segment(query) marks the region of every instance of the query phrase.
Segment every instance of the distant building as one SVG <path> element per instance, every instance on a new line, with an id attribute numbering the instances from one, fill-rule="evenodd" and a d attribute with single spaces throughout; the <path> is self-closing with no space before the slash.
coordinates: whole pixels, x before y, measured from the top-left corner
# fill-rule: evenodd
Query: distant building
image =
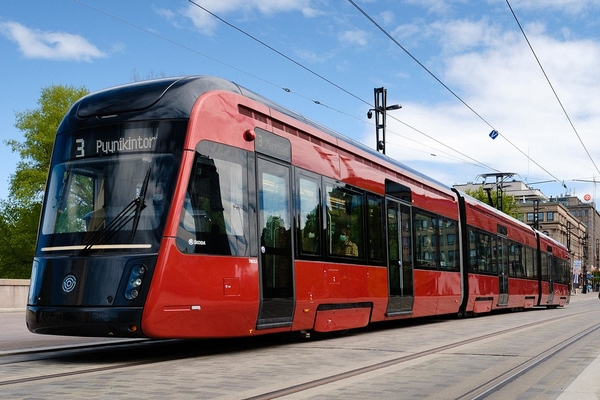
<path id="1" fill-rule="evenodd" d="M 512 180 L 502 183 L 502 189 L 504 193 L 514 196 L 520 203 L 536 200 L 543 201 L 547 201 L 548 199 L 540 190 L 529 187 L 528 185 L 521 181 Z M 483 185 L 480 183 L 476 183 L 470 182 L 466 184 L 454 185 L 455 188 L 462 191 L 476 191 Z M 490 183 L 485 183 L 483 186 L 484 190 L 490 190 L 494 202 L 497 191 L 497 184 L 494 182 Z"/>
<path id="2" fill-rule="evenodd" d="M 564 205 L 574 217 L 580 221 L 585 225 L 587 234 L 585 238 L 585 244 L 584 258 L 587 271 L 597 270 L 600 265 L 600 213 L 596 210 L 596 206 L 594 202 L 582 202 L 577 196 L 565 196 L 552 199 Z"/>
<path id="3" fill-rule="evenodd" d="M 575 260 L 579 260 L 582 266 L 586 266 L 586 270 L 591 270 L 585 260 L 585 244 L 587 232 L 586 225 L 580 220 L 566 207 L 561 203 L 552 198 L 545 202 L 540 202 L 532 201 L 523 203 L 519 201 L 519 219 L 525 223 L 534 227 L 566 246 L 571 254 L 571 263 L 572 267 Z"/>

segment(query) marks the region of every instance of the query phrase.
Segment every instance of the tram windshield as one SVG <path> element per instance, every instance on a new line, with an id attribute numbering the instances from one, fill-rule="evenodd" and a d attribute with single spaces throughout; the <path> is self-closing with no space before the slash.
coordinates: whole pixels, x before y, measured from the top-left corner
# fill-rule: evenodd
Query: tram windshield
<path id="1" fill-rule="evenodd" d="M 80 131 L 57 138 L 44 204 L 38 248 L 38 253 L 47 254 L 70 251 L 80 255 L 104 251 L 148 252 L 156 251 L 162 235 L 181 157 L 182 139 L 169 141 L 167 137 L 185 137 L 185 127 L 175 123 L 135 123 Z M 175 126 L 184 131 L 179 135 L 172 135 Z M 173 141 L 180 142 L 177 150 L 173 151 Z"/>

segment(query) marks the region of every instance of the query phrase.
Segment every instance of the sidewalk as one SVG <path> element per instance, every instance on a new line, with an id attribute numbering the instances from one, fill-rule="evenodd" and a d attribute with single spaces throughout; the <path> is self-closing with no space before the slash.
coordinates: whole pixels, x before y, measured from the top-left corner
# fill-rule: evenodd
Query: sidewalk
<path id="1" fill-rule="evenodd" d="M 579 290 L 577 294 L 572 294 L 570 297 L 570 302 L 582 300 L 586 300 L 597 299 L 598 301 L 598 292 L 590 291 L 586 293 L 585 294 L 580 292 Z"/>

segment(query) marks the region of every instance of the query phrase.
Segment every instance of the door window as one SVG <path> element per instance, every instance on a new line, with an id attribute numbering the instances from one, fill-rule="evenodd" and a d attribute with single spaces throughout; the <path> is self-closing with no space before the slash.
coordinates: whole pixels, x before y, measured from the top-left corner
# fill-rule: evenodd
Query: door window
<path id="1" fill-rule="evenodd" d="M 179 250 L 185 253 L 195 253 L 225 255 L 250 255 L 248 203 L 248 152 L 210 142 L 201 142 L 197 148 L 178 228 L 177 243 Z"/>

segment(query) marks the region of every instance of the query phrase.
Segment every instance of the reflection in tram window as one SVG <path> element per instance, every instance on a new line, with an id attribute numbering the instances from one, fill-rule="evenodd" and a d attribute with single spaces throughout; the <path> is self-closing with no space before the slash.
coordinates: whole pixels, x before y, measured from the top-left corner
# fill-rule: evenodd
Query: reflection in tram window
<path id="1" fill-rule="evenodd" d="M 382 218 L 383 202 L 381 197 L 372 195 L 367 195 L 368 209 L 368 242 L 369 259 L 371 263 L 379 263 L 384 262 L 384 235 L 383 230 L 384 226 L 384 222 Z"/>
<path id="2" fill-rule="evenodd" d="M 198 147 L 181 214 L 177 240 L 178 249 L 185 253 L 196 253 L 226 255 L 249 255 L 248 235 L 249 234 L 247 180 L 247 152 L 207 142 L 201 142 Z"/>
<path id="3" fill-rule="evenodd" d="M 326 185 L 327 234 L 327 245 L 329 255 L 359 258 L 362 258 L 364 254 L 364 247 L 362 242 L 363 234 L 363 220 L 362 216 L 363 212 L 362 195 L 344 188 L 332 185 Z"/>
<path id="4" fill-rule="evenodd" d="M 300 253 L 304 255 L 320 255 L 320 217 L 320 201 L 319 194 L 320 182 L 315 178 L 302 176 L 299 180 L 299 203 L 300 213 L 299 217 L 300 225 Z"/>

